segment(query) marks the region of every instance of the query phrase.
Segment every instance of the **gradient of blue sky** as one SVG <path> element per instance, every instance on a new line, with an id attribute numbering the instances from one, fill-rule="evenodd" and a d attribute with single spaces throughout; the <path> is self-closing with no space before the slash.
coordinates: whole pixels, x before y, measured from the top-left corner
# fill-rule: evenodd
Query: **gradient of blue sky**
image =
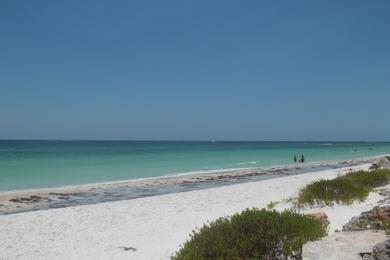
<path id="1" fill-rule="evenodd" d="M 0 138 L 65 139 L 157 139 L 294 140 L 390 140 L 389 102 L 390 98 L 390 1 L 351 0 L 347 1 L 115 1 L 3 1 L 0 6 Z"/>

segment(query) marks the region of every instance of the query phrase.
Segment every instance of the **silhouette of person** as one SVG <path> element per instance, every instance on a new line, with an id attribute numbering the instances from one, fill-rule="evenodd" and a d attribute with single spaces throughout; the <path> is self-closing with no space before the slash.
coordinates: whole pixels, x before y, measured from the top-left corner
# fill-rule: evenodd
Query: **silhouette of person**
<path id="1" fill-rule="evenodd" d="M 305 161 L 305 159 L 303 155 L 301 155 L 301 160 L 300 160 L 303 164 Z"/>
<path id="2" fill-rule="evenodd" d="M 297 162 L 297 158 L 295 154 L 294 156 L 294 160 L 295 164 Z"/>

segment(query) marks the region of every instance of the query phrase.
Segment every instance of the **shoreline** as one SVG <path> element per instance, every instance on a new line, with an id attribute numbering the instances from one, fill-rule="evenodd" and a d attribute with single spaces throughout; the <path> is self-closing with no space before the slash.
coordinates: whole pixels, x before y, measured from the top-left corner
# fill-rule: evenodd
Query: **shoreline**
<path id="1" fill-rule="evenodd" d="M 194 190 L 199 190 L 231 185 L 265 180 L 284 176 L 304 174 L 311 172 L 317 172 L 323 170 L 354 166 L 367 163 L 374 163 L 387 155 L 380 155 L 378 156 L 365 157 L 347 160 L 333 160 L 312 162 L 300 164 L 276 165 L 268 167 L 260 167 L 246 168 L 201 172 L 189 174 L 148 178 L 110 182 L 37 189 L 8 191 L 0 192 L 0 215 L 4 215 L 30 211 L 93 204 L 105 202 L 133 199 Z"/>
<path id="2" fill-rule="evenodd" d="M 220 174 L 224 175 L 229 174 L 234 174 L 236 177 L 244 174 L 248 171 L 264 171 L 282 169 L 294 168 L 302 166 L 306 167 L 317 166 L 323 164 L 339 164 L 345 162 L 357 162 L 374 160 L 389 156 L 389 154 L 382 154 L 379 155 L 338 160 L 325 160 L 301 163 L 283 164 L 279 164 L 261 167 L 254 167 L 234 168 L 211 170 L 201 170 L 178 173 L 172 173 L 160 176 L 140 178 L 128 179 L 113 181 L 94 182 L 83 184 L 65 185 L 49 187 L 6 190 L 0 190 L 0 196 L 4 195 L 21 193 L 40 192 L 71 190 L 77 190 L 104 187 L 113 185 L 142 184 L 149 182 L 153 184 L 157 181 L 167 181 L 184 178 L 199 177 L 207 177 L 214 174 Z"/>
<path id="3" fill-rule="evenodd" d="M 168 259 L 189 236 L 193 229 L 201 227 L 204 223 L 239 212 L 246 208 L 265 208 L 269 202 L 280 202 L 275 206 L 275 210 L 283 210 L 292 206 L 286 199 L 296 196 L 299 189 L 316 180 L 334 178 L 341 174 L 356 170 L 366 170 L 373 164 L 367 163 L 357 165 L 337 168 L 303 174 L 287 175 L 280 178 L 272 178 L 261 181 L 250 182 L 204 190 L 195 190 L 150 197 L 80 206 L 28 212 L 16 214 L 0 216 L 0 256 L 5 258 L 36 259 L 46 258 L 67 259 Z M 329 217 L 330 223 L 330 233 L 340 229 L 348 220 L 364 211 L 371 209 L 383 196 L 376 193 L 371 193 L 365 202 L 357 202 L 351 205 L 339 205 L 321 208 Z M 319 209 L 305 209 L 304 211 L 315 211 Z M 127 251 L 123 248 L 134 248 Z"/>

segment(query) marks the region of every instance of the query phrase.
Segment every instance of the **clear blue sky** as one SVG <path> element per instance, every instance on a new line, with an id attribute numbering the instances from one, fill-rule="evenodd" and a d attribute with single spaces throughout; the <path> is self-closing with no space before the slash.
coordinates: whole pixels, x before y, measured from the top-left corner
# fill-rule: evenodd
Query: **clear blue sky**
<path id="1" fill-rule="evenodd" d="M 0 4 L 0 138 L 55 139 L 111 139 L 280 140 L 390 140 L 390 0 L 312 1 L 111 1 L 24 1 L 2 0 Z"/>

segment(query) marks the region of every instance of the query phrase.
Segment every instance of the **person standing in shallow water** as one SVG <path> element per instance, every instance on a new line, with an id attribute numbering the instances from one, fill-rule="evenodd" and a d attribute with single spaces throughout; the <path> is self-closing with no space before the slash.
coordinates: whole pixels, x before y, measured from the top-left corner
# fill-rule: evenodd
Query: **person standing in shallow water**
<path id="1" fill-rule="evenodd" d="M 304 163 L 305 161 L 305 159 L 303 155 L 301 155 L 301 157 L 300 162 Z"/>
<path id="2" fill-rule="evenodd" d="M 297 158 L 295 154 L 294 156 L 294 160 L 295 164 L 297 162 Z"/>

